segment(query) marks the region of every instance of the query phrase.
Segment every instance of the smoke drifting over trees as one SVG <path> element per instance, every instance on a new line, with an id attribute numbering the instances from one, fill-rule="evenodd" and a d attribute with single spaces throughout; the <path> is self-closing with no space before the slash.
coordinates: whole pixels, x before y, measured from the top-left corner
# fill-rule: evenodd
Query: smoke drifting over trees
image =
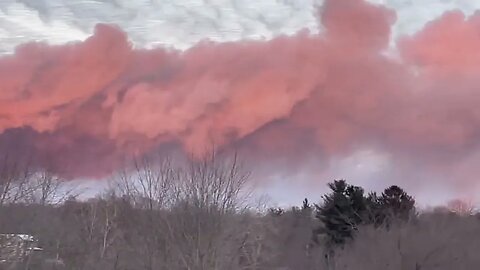
<path id="1" fill-rule="evenodd" d="M 318 10 L 318 23 L 324 30 L 318 33 L 303 31 L 291 36 L 282 36 L 266 41 L 244 41 L 220 43 L 205 41 L 184 51 L 162 48 L 144 49 L 134 48 L 123 31 L 112 25 L 98 24 L 93 35 L 84 41 L 61 45 L 51 45 L 33 42 L 19 45 L 13 54 L 0 57 L 0 140 L 4 149 L 11 145 L 28 154 L 33 164 L 70 178 L 108 176 L 121 166 L 124 156 L 141 156 L 161 149 L 175 148 L 200 154 L 212 141 L 223 149 L 236 149 L 254 163 L 260 162 L 272 170 L 292 171 L 315 157 L 323 171 L 330 160 L 351 155 L 359 150 L 372 149 L 386 155 L 396 171 L 390 174 L 398 181 L 430 175 L 438 184 L 465 190 L 475 183 L 472 175 L 476 175 L 478 116 L 476 86 L 478 82 L 478 14 L 468 17 L 457 11 L 449 12 L 410 36 L 399 36 L 391 49 L 391 29 L 396 17 L 395 11 L 360 0 L 327 1 Z M 275 160 L 288 160 L 282 168 L 275 168 Z"/>
<path id="2" fill-rule="evenodd" d="M 475 251 L 480 249 L 480 220 L 472 203 L 452 200 L 446 207 L 421 212 L 405 186 L 442 187 L 464 191 L 477 188 L 480 120 L 478 86 L 480 82 L 480 13 L 467 17 L 459 11 L 448 12 L 411 36 L 399 36 L 391 47 L 391 30 L 397 16 L 393 10 L 361 0 L 325 0 L 317 12 L 321 33 L 304 31 L 263 41 L 202 42 L 184 51 L 159 47 L 150 49 L 134 48 L 126 33 L 115 25 L 97 24 L 94 34 L 84 41 L 60 45 L 33 42 L 18 45 L 13 54 L 0 56 L 0 234 L 36 235 L 43 250 L 24 249 L 14 258 L 4 258 L 6 245 L 0 243 L 0 267 L 8 269 L 110 269 L 114 270 L 309 269 L 339 270 L 344 269 L 478 269 L 480 262 Z M 314 172 L 304 170 L 311 183 L 325 181 L 320 175 L 333 160 L 350 156 L 363 149 L 385 153 L 393 183 L 377 194 L 341 179 L 328 183 L 329 191 L 304 201 L 301 207 L 286 208 L 252 207 L 250 174 L 237 157 L 227 155 L 237 150 L 248 163 L 257 165 L 262 171 L 254 180 L 261 183 L 264 176 L 292 171 L 314 163 Z M 109 189 L 96 198 L 85 201 L 76 198 L 79 192 L 67 184 L 71 179 L 111 179 Z M 167 159 L 152 158 L 156 152 L 163 156 L 166 152 L 180 153 Z M 220 151 L 207 151 L 213 143 Z"/>
<path id="3" fill-rule="evenodd" d="M 387 187 L 381 194 L 367 193 L 360 187 L 348 184 L 345 180 L 336 180 L 329 184 L 330 191 L 321 200 L 321 195 L 311 202 L 307 199 L 298 207 L 286 208 L 255 208 L 249 199 L 249 175 L 238 158 L 211 153 L 202 158 L 179 163 L 169 159 L 144 159 L 133 162 L 132 166 L 136 170 L 121 171 L 113 178 L 109 189 L 102 195 L 87 201 L 76 200 L 74 196 L 65 197 L 65 192 L 59 179 L 48 178 L 48 174 L 25 174 L 21 167 L 10 167 L 8 177 L 2 175 L 0 187 L 5 195 L 0 208 L 0 231 L 9 234 L 35 235 L 42 250 L 16 257 L 5 257 L 8 247 L 5 242 L 0 243 L 0 269 L 180 269 L 354 269 L 450 269 L 455 266 L 461 269 L 474 269 L 480 265 L 476 251 L 480 246 L 480 217 L 472 210 L 459 206 L 461 202 L 450 203 L 447 208 L 418 212 L 414 199 L 398 186 Z M 77 194 L 68 189 L 70 195 Z"/>

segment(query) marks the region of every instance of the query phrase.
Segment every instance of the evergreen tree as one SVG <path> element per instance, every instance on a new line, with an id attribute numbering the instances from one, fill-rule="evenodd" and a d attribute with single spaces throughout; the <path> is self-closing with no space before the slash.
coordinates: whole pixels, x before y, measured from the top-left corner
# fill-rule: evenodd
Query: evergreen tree
<path id="1" fill-rule="evenodd" d="M 328 244 L 333 245 L 344 244 L 346 240 L 353 237 L 353 233 L 363 221 L 367 213 L 367 206 L 363 188 L 347 184 L 346 180 L 336 180 L 328 185 L 332 192 L 323 197 L 323 203 L 320 205 L 316 205 L 317 211 L 316 216 L 323 224 L 323 228 L 319 228 L 315 233 L 323 233 L 327 236 Z"/>
<path id="2" fill-rule="evenodd" d="M 377 228 L 378 227 L 384 224 L 386 217 L 385 212 L 380 204 L 378 195 L 374 192 L 370 192 L 372 193 L 369 193 L 366 199 L 367 208 L 366 223 L 374 224 Z"/>
<path id="3" fill-rule="evenodd" d="M 370 193 L 365 197 L 364 191 L 361 187 L 350 185 L 344 180 L 336 180 L 328 185 L 331 192 L 323 197 L 323 203 L 320 205 L 316 205 L 316 217 L 321 221 L 323 226 L 314 231 L 314 239 L 318 239 L 319 234 L 326 236 L 328 245 L 343 245 L 347 239 L 351 239 L 360 224 L 373 224 L 376 226 L 388 226 L 395 220 L 405 221 L 409 219 L 414 212 L 415 200 L 402 189 L 396 185 L 386 188 L 379 197 L 376 193 Z"/>
<path id="4" fill-rule="evenodd" d="M 307 198 L 305 198 L 302 205 L 302 210 L 312 209 L 311 208 L 311 207 L 309 203 Z"/>
<path id="5" fill-rule="evenodd" d="M 405 221 L 409 219 L 413 213 L 415 209 L 415 200 L 409 195 L 401 188 L 395 185 L 393 185 L 384 190 L 384 191 L 378 199 L 378 203 L 383 212 L 385 216 L 395 219 Z"/>
<path id="6" fill-rule="evenodd" d="M 367 196 L 366 200 L 368 212 L 365 223 L 370 223 L 376 226 L 384 226 L 389 227 L 392 222 L 409 220 L 415 209 L 415 200 L 402 189 L 400 187 L 393 185 L 384 190 L 380 196 L 373 192 Z"/>

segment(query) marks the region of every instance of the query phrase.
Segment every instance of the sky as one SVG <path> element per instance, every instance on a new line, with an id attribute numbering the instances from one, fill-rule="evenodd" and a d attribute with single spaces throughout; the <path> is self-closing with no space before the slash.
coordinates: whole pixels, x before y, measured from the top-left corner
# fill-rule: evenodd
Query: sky
<path id="1" fill-rule="evenodd" d="M 299 30 L 307 28 L 317 32 L 320 28 L 315 15 L 317 7 L 322 5 L 323 0 L 265 0 L 261 1 L 217 0 L 142 0 L 135 1 L 121 0 L 112 1 L 78 0 L 69 1 L 62 0 L 1 0 L 0 5 L 0 53 L 11 53 L 17 45 L 34 40 L 43 40 L 53 44 L 62 44 L 73 41 L 86 39 L 92 34 L 94 26 L 98 23 L 112 23 L 120 26 L 137 46 L 151 48 L 159 45 L 185 50 L 201 40 L 208 39 L 220 42 L 250 39 L 269 39 L 280 34 L 293 34 Z M 458 9 L 470 16 L 476 9 L 480 8 L 480 1 L 474 0 L 370 0 L 371 3 L 387 6 L 397 12 L 397 20 L 393 28 L 394 35 L 410 34 L 419 30 L 428 22 L 440 16 L 446 11 Z"/>
<path id="2" fill-rule="evenodd" d="M 0 0 L 0 146 L 10 149 L 15 144 L 15 152 L 31 155 L 35 162 L 72 180 L 89 179 L 96 184 L 118 168 L 122 157 L 179 148 L 183 152 L 200 152 L 212 140 L 222 148 L 239 150 L 254 172 L 259 193 L 267 193 L 280 204 L 299 204 L 304 197 L 319 198 L 330 180 L 344 178 L 369 190 L 380 190 L 391 184 L 401 185 L 423 204 L 439 204 L 451 198 L 478 199 L 480 149 L 477 142 L 480 134 L 480 111 L 477 107 L 480 97 L 480 52 L 480 15 L 474 14 L 480 7 L 480 0 L 324 0 L 265 0 L 261 1 L 229 0 L 123 0 L 109 1 L 79 0 Z"/>

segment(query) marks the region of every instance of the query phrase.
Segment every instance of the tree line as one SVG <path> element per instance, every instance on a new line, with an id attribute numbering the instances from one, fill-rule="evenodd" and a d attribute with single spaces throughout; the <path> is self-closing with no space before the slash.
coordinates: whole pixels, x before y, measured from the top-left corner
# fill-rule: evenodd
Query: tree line
<path id="1" fill-rule="evenodd" d="M 480 261 L 475 252 L 480 245 L 480 220 L 477 215 L 451 212 L 446 209 L 422 212 L 415 208 L 415 200 L 399 186 L 390 186 L 379 194 L 365 192 L 363 188 L 350 184 L 344 180 L 336 180 L 328 184 L 329 192 L 312 204 L 306 199 L 298 207 L 280 208 L 258 207 L 252 204 L 249 182 L 250 175 L 244 169 L 236 156 L 222 156 L 212 153 L 201 159 L 190 159 L 179 163 L 169 159 L 140 159 L 112 177 L 109 187 L 102 195 L 85 201 L 76 198 L 77 193 L 51 174 L 32 172 L 26 167 L 7 165 L 0 172 L 0 233 L 21 233 L 33 235 L 38 238 L 43 251 L 37 260 L 29 260 L 28 265 L 15 263 L 0 266 L 6 269 L 89 269 L 136 270 L 170 269 L 174 270 L 273 269 L 336 269 L 413 269 L 417 270 L 440 269 L 478 269 Z"/>

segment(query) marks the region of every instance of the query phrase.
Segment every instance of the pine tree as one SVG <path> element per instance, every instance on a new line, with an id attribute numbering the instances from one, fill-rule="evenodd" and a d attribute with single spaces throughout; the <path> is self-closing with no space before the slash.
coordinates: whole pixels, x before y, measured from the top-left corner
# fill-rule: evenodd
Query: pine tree
<path id="1" fill-rule="evenodd" d="M 312 209 L 311 208 L 311 207 L 307 198 L 305 198 L 302 204 L 302 210 Z"/>
<path id="2" fill-rule="evenodd" d="M 377 227 L 378 227 L 384 224 L 386 217 L 385 212 L 380 204 L 378 195 L 374 192 L 370 192 L 372 193 L 369 193 L 366 199 L 367 208 L 366 223 L 372 224 Z"/>
<path id="3" fill-rule="evenodd" d="M 378 203 L 380 207 L 383 211 L 385 216 L 393 219 L 405 221 L 409 219 L 413 213 L 415 209 L 415 200 L 409 195 L 401 188 L 395 185 L 393 185 L 384 190 L 384 191 L 378 199 Z"/>
<path id="4" fill-rule="evenodd" d="M 351 239 L 353 237 L 353 233 L 363 221 L 366 214 L 367 207 L 366 200 L 363 189 L 360 187 L 350 185 L 349 186 L 345 180 L 336 180 L 328 185 L 332 192 L 323 197 L 323 203 L 320 205 L 316 205 L 317 210 L 316 217 L 322 222 L 324 227 L 316 231 L 318 233 L 323 233 L 327 235 L 328 245 L 343 245 L 347 239 Z"/>
<path id="5" fill-rule="evenodd" d="M 322 225 L 314 231 L 314 239 L 318 243 L 318 236 L 323 235 L 326 239 L 327 246 L 331 247 L 345 244 L 348 239 L 352 239 L 355 232 L 361 224 L 373 224 L 376 226 L 385 226 L 388 228 L 393 221 L 405 221 L 409 219 L 414 212 L 415 200 L 402 189 L 397 186 L 392 186 L 384 190 L 380 196 L 375 193 L 370 193 L 366 197 L 363 188 L 349 184 L 344 180 L 336 180 L 328 185 L 331 192 L 323 197 L 323 203 L 320 205 L 316 205 L 316 217 L 321 221 Z"/>

